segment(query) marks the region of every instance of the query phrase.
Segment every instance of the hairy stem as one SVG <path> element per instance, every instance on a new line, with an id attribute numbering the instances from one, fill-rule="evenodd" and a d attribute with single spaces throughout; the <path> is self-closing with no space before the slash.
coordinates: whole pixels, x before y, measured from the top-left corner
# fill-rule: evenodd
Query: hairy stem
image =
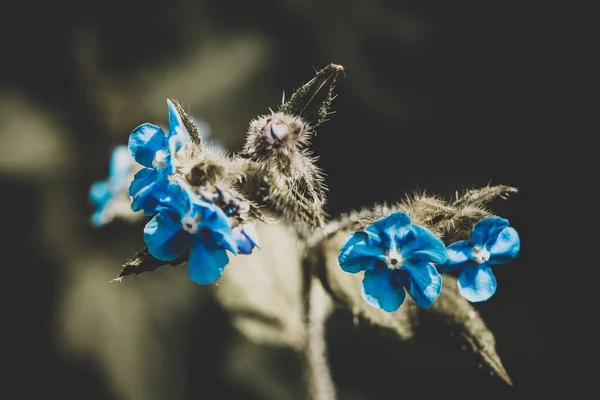
<path id="1" fill-rule="evenodd" d="M 336 400 L 335 389 L 331 375 L 328 360 L 325 336 L 326 332 L 325 325 L 332 309 L 332 304 L 331 300 L 318 279 L 314 277 L 310 277 L 308 283 L 307 311 L 306 318 L 307 341 L 305 349 L 306 369 L 306 375 L 309 382 L 309 392 L 311 400 Z"/>

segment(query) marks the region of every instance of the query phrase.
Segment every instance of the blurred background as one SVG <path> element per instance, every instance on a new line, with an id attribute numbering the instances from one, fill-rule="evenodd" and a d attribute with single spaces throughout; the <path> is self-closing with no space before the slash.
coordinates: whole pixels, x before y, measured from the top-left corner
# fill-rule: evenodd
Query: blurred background
<path id="1" fill-rule="evenodd" d="M 537 395 L 584 392 L 594 381 L 596 352 L 597 331 L 590 322 L 597 318 L 599 268 L 590 235 L 592 202 L 584 183 L 594 164 L 593 148 L 574 136 L 582 130 L 580 115 L 590 108 L 576 108 L 584 63 L 578 61 L 583 36 L 573 35 L 580 13 L 547 5 L 466 2 L 263 0 L 236 3 L 186 0 L 132 4 L 108 0 L 73 4 L 16 2 L 4 9 L 0 33 L 2 56 L 0 84 L 0 173 L 5 231 L 3 237 L 2 335 L 0 400 L 34 399 L 49 394 L 66 398 L 137 400 L 172 399 L 306 399 L 299 359 L 290 351 L 254 345 L 232 329 L 227 314 L 207 292 L 187 279 L 185 268 L 158 271 L 109 285 L 124 260 L 142 246 L 142 223 L 115 222 L 97 230 L 90 225 L 89 186 L 107 176 L 109 155 L 114 146 L 125 143 L 132 128 L 144 122 L 167 124 L 166 97 L 178 98 L 194 116 L 210 124 L 214 139 L 230 150 L 241 149 L 249 119 L 279 105 L 284 91 L 287 95 L 329 62 L 342 64 L 346 70 L 339 80 L 332 118 L 320 127 L 312 145 L 329 187 L 327 210 L 331 216 L 421 190 L 449 197 L 460 191 L 492 183 L 519 187 L 520 193 L 490 205 L 495 214 L 508 218 L 521 235 L 522 251 L 513 263 L 495 269 L 499 290 L 490 301 L 475 305 L 496 337 L 498 352 L 515 384 L 512 389 L 477 366 L 478 362 L 455 345 L 432 339 L 395 343 L 373 328 L 353 326 L 350 316 L 337 312 L 330 321 L 328 338 L 331 366 L 340 399 L 390 399 L 410 395 L 432 398 L 447 395 L 477 398 L 527 398 Z"/>

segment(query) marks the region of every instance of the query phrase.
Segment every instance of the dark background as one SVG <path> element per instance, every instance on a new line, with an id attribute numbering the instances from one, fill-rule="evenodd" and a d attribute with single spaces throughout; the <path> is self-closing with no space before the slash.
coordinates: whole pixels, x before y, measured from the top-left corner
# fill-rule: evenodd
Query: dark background
<path id="1" fill-rule="evenodd" d="M 585 11 L 523 2 L 377 2 L 312 1 L 196 2 L 179 0 L 174 2 L 129 4 L 109 1 L 70 5 L 57 2 L 38 4 L 14 3 L 4 12 L 0 30 L 2 53 L 0 81 L 0 172 L 5 230 L 3 237 L 2 331 L 0 400 L 33 399 L 45 395 L 84 399 L 213 398 L 259 399 L 303 397 L 297 391 L 299 368 L 298 361 L 284 351 L 258 350 L 245 342 L 239 356 L 223 360 L 232 341 L 243 341 L 230 328 L 225 312 L 210 298 L 178 320 L 178 332 L 185 331 L 188 339 L 180 341 L 174 336 L 152 346 L 180 346 L 177 355 L 147 376 L 143 373 L 115 382 L 111 364 L 84 344 L 65 346 L 61 326 L 65 303 L 111 304 L 111 292 L 72 291 L 79 273 L 94 270 L 86 261 L 97 258 L 97 280 L 104 284 L 117 273 L 121 262 L 141 245 L 141 226 L 117 222 L 98 231 L 89 227 L 88 185 L 106 176 L 109 150 L 126 141 L 132 128 L 144 121 L 166 121 L 165 97 L 176 97 L 212 126 L 214 137 L 233 150 L 240 148 L 249 119 L 279 104 L 281 97 L 312 77 L 313 69 L 334 62 L 346 66 L 345 76 L 340 76 L 332 119 L 321 126 L 312 144 L 329 184 L 328 212 L 333 215 L 421 190 L 449 197 L 458 191 L 493 183 L 519 187 L 520 193 L 491 204 L 493 212 L 508 219 L 521 235 L 522 251 L 513 263 L 495 269 L 499 290 L 490 301 L 476 305 L 497 340 L 497 350 L 516 386 L 509 388 L 477 367 L 476 361 L 454 346 L 425 340 L 397 345 L 374 329 L 355 330 L 345 314 L 333 316 L 330 343 L 332 369 L 341 399 L 388 399 L 417 395 L 426 397 L 527 398 L 533 395 L 585 393 L 595 380 L 598 259 L 591 231 L 594 208 L 593 146 L 584 141 L 594 133 L 582 123 L 591 106 L 585 103 L 587 59 L 597 47 L 586 47 Z M 237 363 L 248 357 L 256 377 L 230 379 L 224 363 Z M 139 278 L 140 286 L 167 296 L 158 276 Z M 107 328 L 106 320 L 89 330 L 89 342 L 104 340 L 92 334 Z M 165 396 L 142 389 L 150 383 L 165 389 Z M 143 328 L 169 332 L 169 325 L 147 325 Z M 128 373 L 139 367 L 136 363 L 121 366 Z M 94 307 L 83 313 L 94 320 Z M 284 385 L 283 393 L 267 387 Z"/>

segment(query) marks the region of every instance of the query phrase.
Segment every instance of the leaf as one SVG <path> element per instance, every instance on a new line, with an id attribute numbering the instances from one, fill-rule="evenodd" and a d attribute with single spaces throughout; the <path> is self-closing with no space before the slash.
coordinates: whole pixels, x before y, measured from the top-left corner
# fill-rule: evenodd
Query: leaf
<path id="1" fill-rule="evenodd" d="M 190 136 L 192 142 L 196 145 L 201 148 L 202 146 L 202 137 L 197 127 L 191 118 L 188 116 L 183 107 L 179 102 L 173 99 L 170 99 L 173 103 L 182 120 L 183 123 Z"/>
<path id="2" fill-rule="evenodd" d="M 147 248 L 144 248 L 134 257 L 126 261 L 117 277 L 109 282 L 120 282 L 125 277 L 131 275 L 138 275 L 145 272 L 150 272 L 162 267 L 169 265 L 176 266 L 186 261 L 188 257 L 187 252 L 175 260 L 171 261 L 164 261 L 154 258 L 149 252 Z"/>
<path id="3" fill-rule="evenodd" d="M 333 91 L 338 73 L 344 70 L 343 66 L 333 63 L 316 72 L 315 77 L 303 85 L 295 91 L 288 101 L 280 106 L 279 111 L 301 117 L 314 127 L 318 126 L 325 121 L 334 97 Z"/>
<path id="4" fill-rule="evenodd" d="M 256 228 L 262 245 L 260 251 L 257 247 L 250 255 L 232 256 L 223 276 L 217 282 L 215 288 L 216 299 L 230 312 L 234 326 L 254 343 L 281 346 L 288 346 L 298 350 L 304 348 L 305 338 L 302 316 L 302 276 L 300 260 L 301 256 L 296 235 L 294 229 L 280 222 L 274 226 L 256 222 Z"/>
<path id="5" fill-rule="evenodd" d="M 471 303 L 458 293 L 457 278 L 446 273 L 443 277 L 443 288 L 440 295 L 430 308 L 421 310 L 420 318 L 431 318 L 442 322 L 448 329 L 448 333 L 462 345 L 464 345 L 472 352 L 488 367 L 491 372 L 512 386 L 512 381 L 502 363 L 495 347 L 495 338 Z"/>
<path id="6" fill-rule="evenodd" d="M 456 195 L 457 199 L 453 203 L 454 206 L 459 207 L 485 205 L 496 198 L 506 199 L 510 194 L 518 192 L 518 189 L 510 186 L 502 185 L 491 186 L 487 186 L 482 188 L 468 190 L 461 196 Z"/>

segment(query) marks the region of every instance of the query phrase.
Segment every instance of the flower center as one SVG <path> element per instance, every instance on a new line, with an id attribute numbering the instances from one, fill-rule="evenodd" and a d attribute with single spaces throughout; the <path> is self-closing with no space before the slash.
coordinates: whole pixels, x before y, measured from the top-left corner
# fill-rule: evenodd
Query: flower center
<path id="1" fill-rule="evenodd" d="M 478 247 L 480 246 L 475 246 L 472 251 L 475 258 L 475 260 L 478 264 L 482 264 L 488 261 L 490 257 L 490 254 L 488 250 L 484 248 Z"/>
<path id="2" fill-rule="evenodd" d="M 388 268 L 392 270 L 397 269 L 398 269 L 402 266 L 404 262 L 404 258 L 402 257 L 401 253 L 396 250 L 392 250 L 388 252 L 386 259 L 386 263 Z"/>
<path id="3" fill-rule="evenodd" d="M 191 234 L 194 234 L 198 232 L 198 226 L 202 219 L 202 215 L 198 215 L 194 217 L 192 216 L 188 213 L 182 218 L 181 223 L 184 230 L 185 231 Z"/>
<path id="4" fill-rule="evenodd" d="M 155 154 L 154 158 L 152 162 L 152 166 L 155 168 L 166 168 L 167 164 L 166 165 L 167 152 L 163 150 L 158 150 Z"/>

